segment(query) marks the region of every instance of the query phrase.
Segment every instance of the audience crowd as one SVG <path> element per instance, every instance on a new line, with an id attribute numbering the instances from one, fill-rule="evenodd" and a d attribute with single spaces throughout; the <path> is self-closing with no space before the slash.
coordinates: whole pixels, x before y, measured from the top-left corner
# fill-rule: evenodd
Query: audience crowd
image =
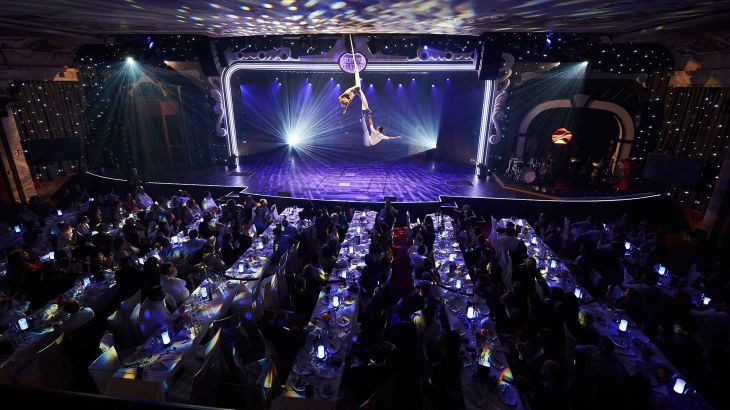
<path id="1" fill-rule="evenodd" d="M 201 268 L 208 275 L 223 275 L 251 245 L 254 236 L 276 222 L 278 210 L 264 199 L 215 200 L 209 191 L 198 202 L 182 189 L 168 198 L 150 192 L 133 180 L 128 189 L 118 192 L 113 189 L 92 199 L 78 186 L 63 190 L 54 205 L 35 199 L 7 218 L 9 228 L 22 225 L 22 241 L 6 248 L 7 268 L 0 280 L 0 331 L 67 291 L 80 276 L 113 270 L 117 290 L 108 312 L 95 312 L 73 299 L 63 301 L 63 309 L 78 319 L 63 322 L 61 332 L 69 332 L 93 320 L 101 337 L 107 315 L 119 308 L 121 302 L 140 292 L 140 332 L 145 339 L 164 323 L 195 287 Z M 687 235 L 671 234 L 627 214 L 616 220 L 600 222 L 590 217 L 575 223 L 542 214 L 531 225 L 547 245 L 558 254 L 591 297 L 627 314 L 690 382 L 707 398 L 721 404 L 724 386 L 730 385 L 727 369 L 730 365 L 730 325 L 727 315 L 730 292 L 730 276 L 723 259 L 711 253 L 711 246 Z M 468 206 L 454 212 L 455 232 L 474 286 L 474 293 L 486 301 L 503 344 L 509 347 L 508 362 L 524 402 L 534 409 L 663 408 L 652 392 L 655 382 L 640 374 L 628 375 L 617 362 L 615 344 L 592 329 L 594 318 L 575 295 L 548 285 L 512 223 L 492 232 Z M 462 408 L 460 334 L 450 328 L 438 291 L 441 284 L 433 255 L 438 229 L 431 216 L 402 228 L 405 218 L 387 202 L 370 234 L 372 240 L 360 281 L 360 332 L 347 361 L 343 393 L 344 406 L 371 408 Z M 309 235 L 283 221 L 274 228 L 274 260 L 293 250 L 297 256 L 297 267 L 287 274 L 288 308 L 266 312 L 260 321 L 246 324 L 237 335 L 239 362 L 250 363 L 262 358 L 267 340 L 275 347 L 279 381 L 284 382 L 306 335 L 306 327 L 322 287 L 329 283 L 353 210 L 346 208 L 324 209 L 307 202 L 298 218 L 312 221 L 313 233 Z M 75 211 L 73 220 L 61 219 L 48 229 L 46 221 L 58 208 Z M 657 368 L 655 379 L 664 382 L 670 377 Z M 511 267 L 504 266 L 503 252 L 509 252 Z"/>

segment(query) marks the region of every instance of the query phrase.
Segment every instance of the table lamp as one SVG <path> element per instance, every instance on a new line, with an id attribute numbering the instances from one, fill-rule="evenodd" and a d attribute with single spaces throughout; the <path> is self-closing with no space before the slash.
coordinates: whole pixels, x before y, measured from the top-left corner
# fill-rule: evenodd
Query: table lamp
<path id="1" fill-rule="evenodd" d="M 626 332 L 628 325 L 628 321 L 624 319 L 621 319 L 619 323 L 619 331 L 622 332 Z"/>
<path id="2" fill-rule="evenodd" d="M 170 337 L 168 331 L 163 331 L 161 335 L 161 340 L 162 338 L 163 345 L 168 346 L 170 343 L 171 342 Z"/>
<path id="3" fill-rule="evenodd" d="M 577 288 L 574 291 L 574 293 L 575 297 L 579 300 L 581 300 L 583 296 L 583 293 L 581 289 Z"/>
<path id="4" fill-rule="evenodd" d="M 686 382 L 682 379 L 681 378 L 677 378 L 675 382 L 673 387 L 673 391 L 679 394 L 683 394 L 685 390 L 686 386 Z"/>

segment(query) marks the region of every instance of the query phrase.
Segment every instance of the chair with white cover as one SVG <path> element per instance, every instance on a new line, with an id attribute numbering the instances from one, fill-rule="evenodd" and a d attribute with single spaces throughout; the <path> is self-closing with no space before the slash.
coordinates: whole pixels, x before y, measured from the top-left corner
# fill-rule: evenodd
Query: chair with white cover
<path id="1" fill-rule="evenodd" d="M 135 344 L 139 340 L 135 337 L 136 333 L 136 329 L 130 322 L 130 317 L 134 309 L 140 302 L 141 296 L 141 292 L 137 291 L 133 296 L 126 300 L 121 302 L 120 309 L 118 310 L 108 318 L 108 321 L 110 329 L 115 336 L 115 342 L 118 348 L 124 349 Z"/>
<path id="2" fill-rule="evenodd" d="M 504 248 L 497 250 L 499 259 L 499 264 L 502 268 L 502 280 L 505 285 L 507 289 L 511 289 L 512 285 L 512 260 L 508 250 Z"/>
<path id="3" fill-rule="evenodd" d="M 247 406 L 254 408 L 277 408 L 277 401 L 272 402 L 273 398 L 278 396 L 281 390 L 281 386 L 275 364 L 270 359 L 266 357 L 248 364 L 245 369 L 245 384 L 244 386 Z"/>
<path id="4" fill-rule="evenodd" d="M 490 243 L 494 244 L 494 243 L 497 238 L 497 233 L 498 223 L 493 216 L 490 216 L 491 220 L 491 227 L 489 239 Z"/>
<path id="5" fill-rule="evenodd" d="M 243 328 L 240 314 L 236 313 L 232 314 L 224 318 L 216 320 L 212 323 L 211 327 L 214 331 L 221 330 L 220 343 L 222 352 L 227 361 L 228 365 L 234 367 L 242 367 L 241 359 L 241 355 L 245 355 L 251 348 L 251 343 L 246 332 Z"/>
<path id="6" fill-rule="evenodd" d="M 55 389 L 62 389 L 68 387 L 73 380 L 72 366 L 65 351 L 64 340 L 65 336 L 62 334 L 50 344 L 38 352 L 37 357 L 37 367 L 43 382 L 43 387 Z"/>
<path id="7" fill-rule="evenodd" d="M 242 290 L 235 295 L 231 306 L 231 311 L 241 314 L 246 321 L 251 321 L 255 322 L 261 319 L 264 313 L 264 304 L 262 292 L 260 290 L 260 282 L 254 286 L 253 291 L 251 291 L 246 287 L 242 287 Z"/>
<path id="8" fill-rule="evenodd" d="M 181 377 L 175 381 L 166 394 L 167 399 L 171 401 L 201 404 L 216 404 L 218 393 L 218 385 L 227 369 L 221 349 L 221 329 L 218 329 L 210 340 L 203 347 L 202 357 L 194 357 L 184 362 Z"/>
<path id="9" fill-rule="evenodd" d="M 115 372 L 115 371 L 121 367 L 121 363 L 116 350 L 114 346 L 112 346 L 99 356 L 87 369 L 94 380 L 97 386 L 99 394 L 105 394 L 109 380 Z"/>
<path id="10" fill-rule="evenodd" d="M 561 237 L 564 243 L 565 242 L 566 242 L 569 237 L 570 233 L 570 226 L 571 224 L 567 217 L 564 217 L 563 229 L 562 229 L 561 233 Z"/>

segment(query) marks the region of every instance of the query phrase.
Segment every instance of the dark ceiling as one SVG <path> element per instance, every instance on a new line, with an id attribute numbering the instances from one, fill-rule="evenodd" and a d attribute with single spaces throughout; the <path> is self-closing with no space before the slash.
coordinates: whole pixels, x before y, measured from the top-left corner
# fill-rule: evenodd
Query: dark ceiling
<path id="1" fill-rule="evenodd" d="M 525 1 L 503 0 L 416 0 L 387 1 L 381 0 L 347 1 L 303 0 L 269 0 L 265 2 L 218 0 L 211 2 L 183 0 L 109 0 L 105 1 L 75 0 L 15 1 L 0 0 L 0 29 L 8 34 L 34 32 L 83 34 L 94 35 L 143 33 L 152 34 L 203 34 L 213 36 L 237 36 L 266 34 L 375 33 L 455 34 L 476 35 L 484 32 L 531 31 L 621 33 L 695 29 L 728 22 L 729 1 L 645 0 L 533 0 Z"/>

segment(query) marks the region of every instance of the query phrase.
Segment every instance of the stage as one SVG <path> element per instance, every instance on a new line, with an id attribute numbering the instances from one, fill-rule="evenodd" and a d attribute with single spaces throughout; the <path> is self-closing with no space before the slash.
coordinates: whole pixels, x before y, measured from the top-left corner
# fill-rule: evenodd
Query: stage
<path id="1" fill-rule="evenodd" d="M 428 202 L 439 201 L 442 196 L 505 198 L 519 198 L 528 196 L 505 189 L 492 180 L 481 180 L 476 177 L 474 165 L 430 160 L 423 156 L 413 156 L 394 161 L 334 160 L 320 160 L 311 158 L 291 157 L 274 159 L 267 155 L 242 157 L 237 168 L 219 166 L 215 167 L 204 166 L 164 171 L 149 172 L 149 181 L 159 182 L 226 186 L 240 189 L 245 193 L 254 195 L 277 196 L 324 200 L 382 202 L 385 197 L 395 197 L 397 202 Z"/>
<path id="2" fill-rule="evenodd" d="M 340 201 L 383 202 L 386 197 L 394 197 L 396 202 L 410 203 L 421 202 L 439 202 L 444 197 L 552 201 L 605 201 L 643 198 L 654 194 L 648 193 L 618 196 L 602 196 L 574 198 L 549 196 L 543 193 L 511 186 L 494 176 L 478 179 L 473 165 L 435 160 L 424 155 L 412 156 L 393 161 L 357 160 L 326 160 L 303 156 L 260 155 L 241 157 L 237 167 L 215 166 L 191 166 L 183 168 L 168 168 L 145 171 L 146 179 L 153 184 L 209 187 L 217 190 L 246 195 Z M 126 179 L 119 173 L 106 173 L 103 177 Z"/>

